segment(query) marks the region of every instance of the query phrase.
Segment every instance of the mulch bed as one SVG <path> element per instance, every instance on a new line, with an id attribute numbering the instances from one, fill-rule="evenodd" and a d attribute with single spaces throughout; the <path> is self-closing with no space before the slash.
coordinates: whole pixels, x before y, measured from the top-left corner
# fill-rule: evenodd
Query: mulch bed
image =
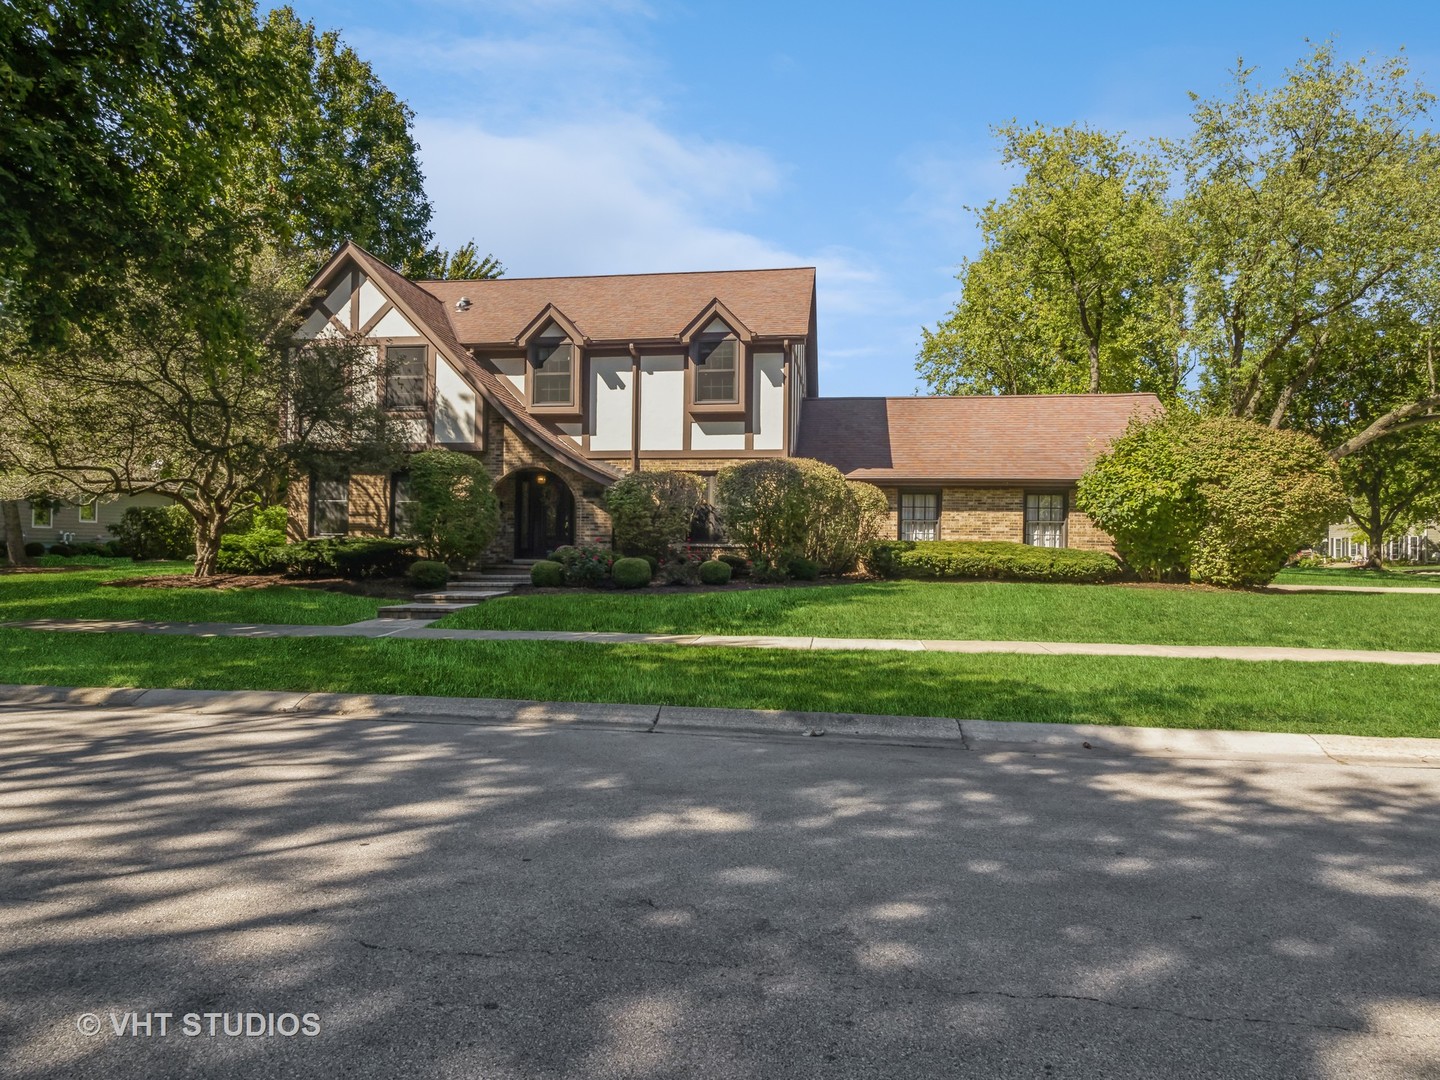
<path id="1" fill-rule="evenodd" d="M 211 589 L 226 591 L 267 588 L 277 586 L 317 589 L 354 595 L 407 599 L 413 597 L 414 589 L 406 584 L 396 580 L 357 581 L 339 578 L 325 579 L 297 579 L 276 575 L 245 575 L 221 574 L 199 577 L 182 574 L 117 579 L 103 584 L 113 587 L 131 587 L 165 589 Z"/>

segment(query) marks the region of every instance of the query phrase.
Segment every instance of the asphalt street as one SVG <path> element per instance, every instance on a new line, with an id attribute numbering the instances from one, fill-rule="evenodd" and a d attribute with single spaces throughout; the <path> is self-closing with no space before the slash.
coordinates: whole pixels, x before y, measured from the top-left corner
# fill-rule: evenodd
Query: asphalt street
<path id="1" fill-rule="evenodd" d="M 1440 1078 L 1440 770 L 1315 762 L 1192 760 L 884 745 L 853 740 L 282 716 L 241 719 L 148 708 L 0 710 L 0 1075 L 7 1077 L 471 1077 L 478 1078 L 1073 1077 Z"/>

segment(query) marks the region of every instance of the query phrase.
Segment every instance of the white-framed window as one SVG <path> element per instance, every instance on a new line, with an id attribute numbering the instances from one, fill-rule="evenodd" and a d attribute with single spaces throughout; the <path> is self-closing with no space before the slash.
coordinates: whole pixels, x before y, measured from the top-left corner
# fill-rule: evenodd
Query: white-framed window
<path id="1" fill-rule="evenodd" d="M 390 345 L 386 351 L 385 392 L 385 408 L 422 408 L 426 403 L 427 375 L 427 360 L 425 345 Z"/>
<path id="2" fill-rule="evenodd" d="M 1024 542 L 1031 545 L 1057 548 L 1066 546 L 1066 496 L 1062 493 L 1032 493 L 1025 494 L 1024 533 Z"/>
<path id="3" fill-rule="evenodd" d="M 941 497 L 939 491 L 911 491 L 899 493 L 899 539 L 911 541 L 933 541 L 941 539 L 939 524 Z"/>
<path id="4" fill-rule="evenodd" d="M 79 502 L 77 509 L 77 518 L 80 523 L 95 523 L 98 518 L 98 499 L 90 498 Z"/>
<path id="5" fill-rule="evenodd" d="M 571 343 L 562 339 L 544 338 L 532 345 L 532 405 L 572 405 L 574 401 L 574 380 L 573 375 L 574 349 Z"/>
<path id="6" fill-rule="evenodd" d="M 53 507 L 48 503 L 31 502 L 31 525 L 35 528 L 53 528 Z"/>
<path id="7" fill-rule="evenodd" d="M 345 536 L 348 530 L 349 475 L 336 478 L 324 478 L 312 475 L 310 506 L 310 535 L 315 536 Z"/>

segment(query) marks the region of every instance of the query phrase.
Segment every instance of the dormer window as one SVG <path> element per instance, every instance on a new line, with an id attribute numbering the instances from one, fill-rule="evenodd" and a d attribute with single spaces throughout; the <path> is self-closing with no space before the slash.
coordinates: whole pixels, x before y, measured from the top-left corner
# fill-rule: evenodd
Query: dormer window
<path id="1" fill-rule="evenodd" d="M 694 347 L 695 364 L 694 403 L 699 404 L 734 404 L 738 402 L 738 343 L 734 337 L 724 334 L 707 333 L 697 338 Z"/>
<path id="2" fill-rule="evenodd" d="M 688 337 L 687 406 L 691 413 L 730 417 L 743 415 L 746 410 L 746 342 L 750 340 L 748 332 L 731 325 L 727 318 L 715 313 L 713 308 L 693 324 L 693 334 Z"/>
<path id="3" fill-rule="evenodd" d="M 561 338 L 544 337 L 531 346 L 532 381 L 531 404 L 539 406 L 568 406 L 574 403 L 574 346 Z"/>

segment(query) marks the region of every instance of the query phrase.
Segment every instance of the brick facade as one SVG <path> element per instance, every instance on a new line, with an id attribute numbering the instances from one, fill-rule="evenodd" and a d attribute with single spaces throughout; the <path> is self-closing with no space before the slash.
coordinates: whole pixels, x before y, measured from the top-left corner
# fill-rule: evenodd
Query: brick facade
<path id="1" fill-rule="evenodd" d="M 940 539 L 950 541 L 1003 541 L 1023 543 L 1025 538 L 1024 522 L 1025 488 L 944 487 L 940 489 Z M 1073 491 L 1067 494 L 1066 547 L 1113 552 L 1113 541 L 1085 515 L 1073 509 Z M 902 488 L 883 487 L 889 506 L 889 515 L 885 533 L 888 537 L 899 537 L 899 496 L 901 491 L 934 491 L 938 489 L 918 486 Z"/>

